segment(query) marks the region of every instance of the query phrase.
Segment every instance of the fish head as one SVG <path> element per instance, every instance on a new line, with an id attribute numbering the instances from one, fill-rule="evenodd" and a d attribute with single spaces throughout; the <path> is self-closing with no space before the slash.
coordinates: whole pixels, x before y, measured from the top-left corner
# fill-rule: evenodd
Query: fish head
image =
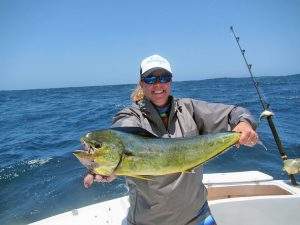
<path id="1" fill-rule="evenodd" d="M 123 144 L 121 140 L 114 131 L 110 130 L 101 130 L 97 131 L 89 132 L 81 138 L 81 142 L 84 146 L 84 151 L 80 150 L 73 153 L 85 167 L 94 172 L 101 175 L 108 176 L 112 174 L 120 162 L 122 158 L 123 150 Z"/>

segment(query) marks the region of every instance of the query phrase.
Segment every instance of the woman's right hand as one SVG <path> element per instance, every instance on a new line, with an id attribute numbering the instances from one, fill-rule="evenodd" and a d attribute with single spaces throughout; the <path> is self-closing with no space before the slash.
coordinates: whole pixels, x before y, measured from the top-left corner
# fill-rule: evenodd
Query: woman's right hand
<path id="1" fill-rule="evenodd" d="M 99 182 L 112 182 L 117 176 L 114 174 L 113 174 L 109 176 L 104 176 L 96 174 L 94 174 L 90 172 L 84 177 L 83 183 L 85 188 L 88 188 L 92 186 L 90 185 L 92 185 L 94 181 Z"/>

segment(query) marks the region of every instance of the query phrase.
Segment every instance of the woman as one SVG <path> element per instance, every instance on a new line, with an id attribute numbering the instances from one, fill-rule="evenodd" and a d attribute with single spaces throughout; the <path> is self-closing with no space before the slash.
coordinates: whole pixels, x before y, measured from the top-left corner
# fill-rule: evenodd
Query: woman
<path id="1" fill-rule="evenodd" d="M 140 77 L 139 85 L 131 96 L 134 102 L 130 107 L 124 109 L 115 115 L 113 119 L 113 127 L 141 127 L 152 133 L 158 137 L 166 138 L 185 137 L 231 130 L 243 133 L 237 146 L 243 145 L 250 146 L 254 146 L 259 138 L 255 130 L 255 123 L 249 112 L 245 109 L 231 105 L 220 104 L 190 99 L 175 99 L 170 93 L 172 78 L 172 73 L 170 65 L 168 61 L 159 55 L 153 55 L 143 60 L 141 64 Z M 126 177 L 127 184 L 129 188 L 129 196 L 130 206 L 127 218 L 127 224 L 161 224 L 181 224 L 216 224 L 210 212 L 207 202 L 207 191 L 202 182 L 203 170 L 202 166 L 195 168 L 195 173 L 179 173 L 155 177 L 155 179 L 149 181 L 130 177 Z M 84 180 L 84 184 L 87 188 L 92 184 L 93 180 L 100 182 L 111 182 L 115 177 L 114 175 L 107 177 L 88 174 Z"/>

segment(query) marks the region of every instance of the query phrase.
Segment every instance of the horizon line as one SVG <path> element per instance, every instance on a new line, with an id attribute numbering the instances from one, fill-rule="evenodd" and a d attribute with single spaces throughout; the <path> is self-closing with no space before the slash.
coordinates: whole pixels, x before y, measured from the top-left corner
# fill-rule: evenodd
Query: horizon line
<path id="1" fill-rule="evenodd" d="M 0 90 L 0 92 L 13 91 L 24 91 L 41 90 L 58 89 L 77 88 L 95 87 L 110 86 L 115 86 L 132 85 L 136 85 L 136 83 L 125 83 L 123 84 L 110 84 L 96 85 L 78 86 L 57 87 L 39 88 L 18 89 L 6 89 Z M 212 80 L 221 79 L 244 79 L 251 78 L 250 76 L 248 77 L 234 77 L 222 76 L 224 77 L 210 78 L 200 79 L 194 80 L 196 79 L 190 80 L 173 80 L 172 82 L 176 83 L 177 82 L 181 82 L 200 81 Z M 269 75 L 259 76 L 255 76 L 256 78 L 261 77 L 259 78 L 268 77 L 280 77 L 295 76 L 300 75 L 300 73 L 296 73 L 298 74 L 280 75 Z"/>

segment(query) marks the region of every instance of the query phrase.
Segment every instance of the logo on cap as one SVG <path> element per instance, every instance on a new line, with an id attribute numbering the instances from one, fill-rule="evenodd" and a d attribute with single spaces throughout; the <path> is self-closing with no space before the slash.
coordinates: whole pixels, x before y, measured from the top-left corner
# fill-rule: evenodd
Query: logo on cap
<path id="1" fill-rule="evenodd" d="M 141 64 L 140 74 L 143 78 L 144 77 L 148 75 L 152 72 L 158 69 L 163 69 L 172 74 L 170 64 L 167 60 L 162 57 L 158 55 L 153 55 L 149 57 L 148 57 L 143 60 Z"/>

